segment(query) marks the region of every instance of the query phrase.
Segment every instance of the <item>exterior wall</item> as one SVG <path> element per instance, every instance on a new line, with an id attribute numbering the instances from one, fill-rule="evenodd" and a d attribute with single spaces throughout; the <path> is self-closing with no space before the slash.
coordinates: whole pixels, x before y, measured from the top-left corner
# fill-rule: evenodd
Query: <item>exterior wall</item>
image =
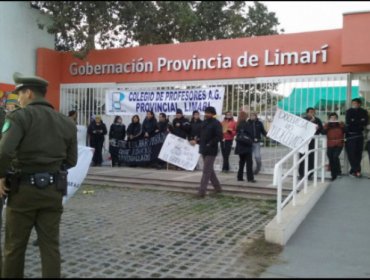
<path id="1" fill-rule="evenodd" d="M 362 13 L 353 13 L 345 14 L 343 18 L 343 31 L 342 46 L 343 50 L 342 55 L 342 65 L 353 65 L 370 64 L 370 31 L 370 12 L 364 12 Z"/>
<path id="2" fill-rule="evenodd" d="M 49 19 L 42 15 L 36 10 L 30 7 L 29 1 L 6 1 L 0 3 L 0 9 L 1 13 L 0 20 L 1 39 L 0 50 L 0 83 L 13 84 L 12 74 L 17 71 L 25 74 L 32 75 L 36 74 L 36 50 L 41 47 L 54 49 L 54 35 L 50 35 L 45 31 L 38 28 L 37 22 L 44 22 Z"/>

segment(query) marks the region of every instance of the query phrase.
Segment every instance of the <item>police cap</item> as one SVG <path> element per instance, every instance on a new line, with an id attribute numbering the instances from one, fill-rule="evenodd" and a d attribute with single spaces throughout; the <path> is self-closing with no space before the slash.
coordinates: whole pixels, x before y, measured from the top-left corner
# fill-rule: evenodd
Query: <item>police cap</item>
<path id="1" fill-rule="evenodd" d="M 46 88 L 48 85 L 48 81 L 40 77 L 36 76 L 25 76 L 18 72 L 15 72 L 13 75 L 13 79 L 15 83 L 16 87 L 14 92 L 17 93 L 20 89 L 25 87 L 29 87 Z"/>

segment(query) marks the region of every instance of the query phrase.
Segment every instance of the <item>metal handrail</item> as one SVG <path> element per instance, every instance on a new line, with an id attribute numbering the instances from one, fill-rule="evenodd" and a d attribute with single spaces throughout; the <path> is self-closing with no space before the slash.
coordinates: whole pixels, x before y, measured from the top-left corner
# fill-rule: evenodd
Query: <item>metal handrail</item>
<path id="1" fill-rule="evenodd" d="M 324 182 L 325 178 L 325 164 L 327 144 L 326 136 L 315 136 L 307 140 L 300 146 L 291 151 L 277 163 L 275 165 L 274 170 L 273 185 L 277 187 L 277 222 L 281 223 L 281 216 L 282 210 L 292 199 L 292 205 L 296 206 L 296 196 L 302 184 L 304 184 L 304 194 L 307 193 L 308 185 L 308 176 L 313 173 L 313 186 L 317 187 L 317 181 L 318 173 L 321 169 L 321 182 Z M 286 198 L 282 202 L 282 193 L 283 181 L 288 178 L 289 174 L 293 176 L 292 186 L 292 190 Z M 308 161 L 310 153 L 314 153 L 314 168 L 308 172 Z M 304 176 L 298 182 L 298 170 L 299 166 L 302 161 L 304 161 Z M 289 170 L 283 172 L 283 164 L 292 158 L 293 156 L 293 164 Z M 315 148 L 309 151 L 309 144 L 313 138 L 315 141 Z M 299 159 L 300 151 L 303 147 L 305 151 L 303 156 Z M 321 150 L 321 164 L 318 166 L 319 152 Z M 319 149 L 319 142 L 323 143 Z"/>

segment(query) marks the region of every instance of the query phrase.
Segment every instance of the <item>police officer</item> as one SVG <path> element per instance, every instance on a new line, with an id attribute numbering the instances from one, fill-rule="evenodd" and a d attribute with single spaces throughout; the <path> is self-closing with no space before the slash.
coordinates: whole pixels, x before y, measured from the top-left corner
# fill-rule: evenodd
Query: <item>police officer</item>
<path id="1" fill-rule="evenodd" d="M 77 132 L 76 125 L 67 117 L 55 111 L 53 107 L 44 99 L 48 83 L 45 79 L 35 76 L 24 76 L 19 73 L 14 73 L 13 77 L 21 109 L 16 110 L 7 115 L 2 130 L 2 138 L 0 142 L 0 196 L 4 196 L 9 191 L 6 211 L 4 257 L 2 272 L 2 277 L 8 278 L 23 278 L 25 253 L 30 233 L 34 226 L 37 233 L 41 256 L 42 268 L 42 276 L 54 278 L 60 277 L 61 264 L 59 246 L 59 226 L 63 209 L 62 198 L 65 193 L 67 186 L 66 176 L 62 176 L 61 166 L 68 168 L 75 166 L 77 162 Z M 12 175 L 6 174 L 9 169 L 13 171 Z"/>

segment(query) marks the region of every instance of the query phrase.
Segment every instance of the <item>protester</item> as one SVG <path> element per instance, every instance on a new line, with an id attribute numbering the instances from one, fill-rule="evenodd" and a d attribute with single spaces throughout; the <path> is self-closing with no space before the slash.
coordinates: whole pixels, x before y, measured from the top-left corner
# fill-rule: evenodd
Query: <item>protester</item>
<path id="1" fill-rule="evenodd" d="M 267 133 L 262 122 L 258 119 L 258 116 L 256 112 L 252 112 L 250 115 L 250 119 L 246 122 L 250 127 L 249 131 L 251 132 L 251 136 L 253 140 L 252 150 L 253 150 L 252 154 L 256 162 L 256 168 L 254 171 L 254 175 L 257 175 L 260 171 L 262 166 L 261 151 L 261 145 L 262 135 L 267 138 Z"/>
<path id="2" fill-rule="evenodd" d="M 140 138 L 142 135 L 142 126 L 140 122 L 140 119 L 138 115 L 134 115 L 131 120 L 131 122 L 128 127 L 127 130 L 127 139 L 128 141 L 140 139 Z"/>
<path id="3" fill-rule="evenodd" d="M 100 116 L 95 116 L 95 120 L 92 121 L 88 128 L 88 134 L 90 138 L 90 147 L 92 147 L 95 149 L 92 161 L 93 161 L 93 166 L 101 166 L 103 161 L 102 153 L 104 140 L 107 133 L 107 129 Z"/>
<path id="4" fill-rule="evenodd" d="M 112 163 L 112 167 L 117 166 L 115 165 L 121 166 L 121 165 L 118 158 L 119 146 L 119 145 L 118 141 L 122 141 L 125 139 L 126 135 L 126 128 L 124 124 L 122 123 L 122 119 L 120 116 L 116 116 L 113 123 L 110 128 L 109 133 L 109 141 L 110 139 L 109 151 L 111 155 Z"/>
<path id="5" fill-rule="evenodd" d="M 339 157 L 342 151 L 344 144 L 345 126 L 343 122 L 338 122 L 338 115 L 334 112 L 329 114 L 329 118 L 328 122 L 324 126 L 323 132 L 327 135 L 327 156 L 328 156 L 331 175 L 332 180 L 334 180 L 342 175 L 340 161 Z"/>
<path id="6" fill-rule="evenodd" d="M 14 93 L 9 93 L 11 94 L 8 94 L 5 104 L 6 108 L 5 107 L 6 112 L 11 112 L 18 108 L 19 106 L 18 99 L 18 95 Z"/>
<path id="7" fill-rule="evenodd" d="M 222 188 L 214 170 L 214 162 L 216 158 L 218 151 L 218 144 L 222 139 L 222 128 L 221 124 L 214 116 L 216 115 L 216 111 L 214 107 L 207 107 L 205 110 L 205 119 L 202 124 L 200 136 L 200 140 L 199 153 L 202 155 L 204 163 L 202 176 L 200 184 L 198 191 L 197 197 L 204 198 L 206 194 L 208 182 L 211 181 L 216 193 L 222 192 Z M 195 146 L 196 140 L 191 140 L 190 143 Z"/>
<path id="8" fill-rule="evenodd" d="M 315 109 L 311 107 L 310 107 L 306 109 L 306 116 L 303 118 L 313 123 L 316 125 L 316 130 L 315 135 L 318 135 L 323 133 L 323 128 L 322 121 L 318 118 L 315 115 Z M 314 168 L 314 152 L 311 152 L 308 157 L 308 172 Z M 304 166 L 305 162 L 303 159 L 299 166 L 299 179 L 302 179 L 304 176 Z M 312 139 L 309 144 L 309 150 L 313 150 L 315 147 L 315 139 Z M 308 177 L 309 180 L 312 180 L 313 174 L 312 172 Z M 303 154 L 300 154 L 300 158 L 303 157 Z"/>
<path id="9" fill-rule="evenodd" d="M 167 117 L 165 113 L 160 113 L 159 116 L 157 124 L 157 128 L 155 132 L 158 133 L 165 133 L 167 134 L 169 130 L 168 127 L 168 122 L 169 124 Z M 157 169 L 161 169 L 165 167 L 167 163 L 159 158 L 157 158 L 156 163 L 156 167 Z M 164 145 L 162 144 L 160 148 Z"/>
<path id="10" fill-rule="evenodd" d="M 351 168 L 349 174 L 350 176 L 360 178 L 361 176 L 361 164 L 363 149 L 364 142 L 364 138 L 363 133 L 364 129 L 368 123 L 368 114 L 366 110 L 361 107 L 362 102 L 360 98 L 356 98 L 352 100 L 352 107 L 346 111 L 346 145 L 345 145 L 348 158 Z"/>
<path id="11" fill-rule="evenodd" d="M 195 140 L 197 144 L 199 144 L 201 129 L 202 125 L 202 121 L 200 118 L 199 110 L 198 112 L 197 110 L 192 112 L 192 118 L 190 122 L 190 129 L 189 138 L 188 136 L 189 141 L 194 140 Z"/>
<path id="12" fill-rule="evenodd" d="M 246 112 L 242 111 L 239 114 L 236 131 L 236 143 L 235 154 L 239 155 L 239 167 L 237 175 L 237 181 L 244 181 L 243 177 L 244 169 L 245 164 L 246 166 L 246 170 L 247 178 L 248 182 L 256 183 L 256 179 L 255 181 L 253 171 L 252 146 L 253 144 L 252 135 L 250 131 L 250 127 L 247 123 L 247 118 L 248 116 Z"/>
<path id="13" fill-rule="evenodd" d="M 160 113 L 159 116 L 157 124 L 156 133 L 162 133 L 160 132 L 167 133 L 169 131 L 168 126 L 169 126 L 169 122 L 165 113 Z"/>
<path id="14" fill-rule="evenodd" d="M 152 137 L 155 133 L 155 131 L 157 128 L 157 121 L 154 115 L 153 111 L 147 111 L 146 116 L 146 117 L 143 122 L 142 127 L 143 136 L 146 138 Z"/>
<path id="15" fill-rule="evenodd" d="M 177 136 L 181 138 L 186 139 L 190 131 L 190 124 L 188 119 L 183 116 L 183 113 L 181 109 L 177 109 L 176 113 L 176 117 L 173 119 L 172 126 L 170 126 L 170 132 Z"/>
<path id="16" fill-rule="evenodd" d="M 69 110 L 68 116 L 77 126 L 77 112 L 75 110 L 71 110 L 70 112 Z"/>
<path id="17" fill-rule="evenodd" d="M 223 139 L 221 142 L 221 150 L 223 158 L 223 163 L 222 172 L 229 172 L 230 168 L 229 163 L 229 158 L 231 151 L 234 138 L 236 134 L 236 123 L 234 120 L 232 113 L 229 111 L 225 113 L 225 115 L 224 119 L 222 123 L 223 133 Z"/>

